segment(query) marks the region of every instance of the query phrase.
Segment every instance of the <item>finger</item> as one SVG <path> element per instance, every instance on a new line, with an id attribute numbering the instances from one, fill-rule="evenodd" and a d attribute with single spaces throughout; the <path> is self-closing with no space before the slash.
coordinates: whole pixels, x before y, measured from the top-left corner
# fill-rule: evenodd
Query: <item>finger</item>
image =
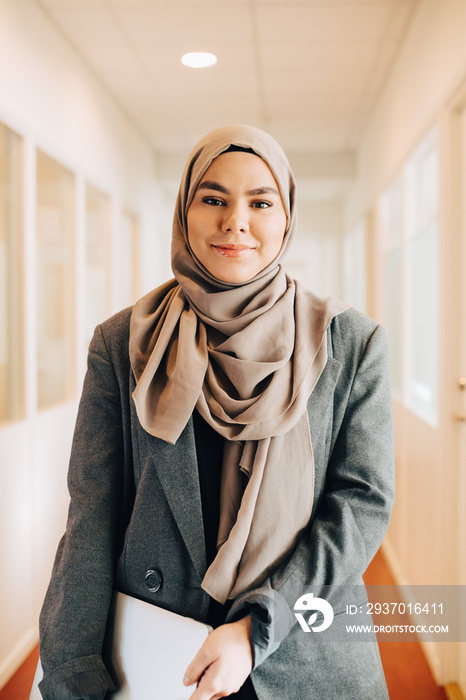
<path id="1" fill-rule="evenodd" d="M 183 680 L 184 685 L 188 686 L 198 681 L 207 668 L 213 660 L 207 652 L 203 645 L 187 668 Z"/>
<path id="2" fill-rule="evenodd" d="M 204 690 L 200 691 L 199 688 L 190 696 L 189 700 L 219 700 L 222 698 L 226 697 L 226 695 L 222 693 L 223 694 L 216 694 L 218 693 L 213 694 L 209 691 Z"/>
<path id="3" fill-rule="evenodd" d="M 238 676 L 236 667 L 232 669 L 225 661 L 216 660 L 207 668 L 202 676 L 194 693 L 190 696 L 190 700 L 217 700 L 231 695 L 232 693 L 237 692 L 246 679 L 248 672 Z"/>
<path id="4" fill-rule="evenodd" d="M 213 684 L 209 673 L 209 677 L 206 677 L 206 674 L 203 674 L 198 684 L 196 689 L 191 696 L 189 700 L 217 700 L 221 698 L 225 697 L 226 693 L 224 693 L 216 689 L 215 684 Z"/>

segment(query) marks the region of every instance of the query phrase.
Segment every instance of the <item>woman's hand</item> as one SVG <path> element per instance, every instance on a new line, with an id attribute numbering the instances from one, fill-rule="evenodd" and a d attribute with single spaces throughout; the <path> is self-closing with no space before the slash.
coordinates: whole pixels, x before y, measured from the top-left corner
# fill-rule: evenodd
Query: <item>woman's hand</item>
<path id="1" fill-rule="evenodd" d="M 186 686 L 198 682 L 195 692 L 191 695 L 190 700 L 216 700 L 230 695 L 238 691 L 252 670 L 253 658 L 250 636 L 251 619 L 249 614 L 236 622 L 225 624 L 212 631 L 188 667 L 183 681 Z"/>

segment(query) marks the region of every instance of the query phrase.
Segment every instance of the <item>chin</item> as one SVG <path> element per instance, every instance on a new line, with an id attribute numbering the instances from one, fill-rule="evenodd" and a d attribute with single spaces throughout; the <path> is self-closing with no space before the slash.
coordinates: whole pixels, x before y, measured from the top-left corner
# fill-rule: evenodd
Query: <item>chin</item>
<path id="1" fill-rule="evenodd" d="M 255 272 L 252 273 L 236 271 L 237 272 L 233 274 L 228 272 L 211 269 L 208 271 L 218 280 L 227 284 L 240 284 L 245 283 L 251 280 L 257 273 Z"/>
<path id="2" fill-rule="evenodd" d="M 241 284 L 246 282 L 253 278 L 258 273 L 254 270 L 246 269 L 244 265 L 230 264 L 219 265 L 215 264 L 207 265 L 205 261 L 204 264 L 210 274 L 218 280 L 227 284 Z"/>
<path id="3" fill-rule="evenodd" d="M 242 275 L 234 276 L 225 276 L 227 275 L 219 276 L 215 275 L 218 280 L 227 284 L 242 284 L 248 282 L 253 278 L 250 276 L 240 276 Z"/>

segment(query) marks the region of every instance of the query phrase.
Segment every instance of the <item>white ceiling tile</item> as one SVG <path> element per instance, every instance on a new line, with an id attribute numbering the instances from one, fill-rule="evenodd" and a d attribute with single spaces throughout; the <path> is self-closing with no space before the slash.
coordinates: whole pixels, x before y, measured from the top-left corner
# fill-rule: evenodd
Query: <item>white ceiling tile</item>
<path id="1" fill-rule="evenodd" d="M 114 13 L 130 39 L 135 42 L 160 42 L 164 44 L 169 44 L 173 41 L 186 45 L 185 51 L 200 50 L 209 50 L 209 43 L 219 43 L 219 33 L 225 32 L 227 37 L 233 37 L 239 41 L 252 41 L 249 7 L 241 5 L 232 12 L 220 2 L 212 3 L 198 3 L 187 6 L 174 2 L 165 4 L 159 9 L 147 9 L 115 10 Z"/>
<path id="2" fill-rule="evenodd" d="M 373 61 L 379 49 L 380 41 L 360 41 L 326 40 L 322 38 L 318 41 L 263 41 L 259 47 L 261 63 L 268 71 L 288 66 L 293 70 L 314 70 L 317 66 L 326 69 L 349 67 L 357 69 L 364 68 Z"/>
<path id="3" fill-rule="evenodd" d="M 149 78 L 142 73 L 128 74 L 115 73 L 107 75 L 106 80 L 107 84 L 112 91 L 119 99 L 122 105 L 126 106 L 130 103 L 136 106 L 142 106 L 147 109 L 152 104 L 156 106 L 163 104 L 168 112 L 170 105 L 166 102 L 165 97 L 157 88 Z"/>
<path id="4" fill-rule="evenodd" d="M 234 123 L 247 123 L 256 122 L 261 118 L 260 110 L 260 106 L 254 97 L 246 93 L 238 97 L 228 110 L 225 110 L 221 100 L 207 102 L 201 106 L 198 101 L 192 100 L 187 100 L 183 110 L 177 110 L 178 120 L 185 130 L 190 131 L 196 124 L 201 136 L 206 133 L 213 127 Z"/>
<path id="5" fill-rule="evenodd" d="M 105 9 L 105 0 L 80 0 L 79 5 L 77 4 L 76 0 L 37 0 L 40 5 L 49 10 L 60 9 Z"/>
<path id="6" fill-rule="evenodd" d="M 140 9 L 163 11 L 167 5 L 167 0 L 105 0 L 106 4 L 113 9 L 123 9 L 127 10 Z M 176 6 L 186 14 L 190 12 L 197 12 L 200 6 L 214 7 L 219 5 L 219 0 L 196 0 L 195 4 L 192 0 L 171 0 L 171 5 Z M 220 0 L 223 6 L 228 6 L 230 11 L 234 12 L 236 6 L 241 4 L 245 5 L 249 4 L 250 0 Z M 72 2 L 77 0 L 71 0 Z"/>
<path id="7" fill-rule="evenodd" d="M 114 73 L 135 73 L 141 71 L 141 64 L 134 51 L 125 44 L 115 44 L 97 45 L 94 44 L 86 46 L 84 53 L 87 59 L 101 74 Z"/>
<path id="8" fill-rule="evenodd" d="M 257 110 L 253 108 L 242 108 L 239 106 L 230 112 L 227 119 L 224 112 L 219 113 L 214 110 L 201 113 L 194 113 L 191 115 L 186 114 L 182 123 L 185 127 L 187 133 L 192 133 L 197 132 L 190 144 L 192 147 L 196 141 L 212 130 L 230 124 L 235 124 L 242 123 L 254 125 L 260 121 L 260 117 Z"/>
<path id="9" fill-rule="evenodd" d="M 299 151 L 339 151 L 345 148 L 345 135 L 348 126 L 347 122 L 328 121 L 324 124 L 311 122 L 307 119 L 288 115 L 285 119 L 271 119 L 265 127 L 279 142 L 286 152 Z"/>
<path id="10" fill-rule="evenodd" d="M 229 124 L 240 123 L 244 123 L 264 129 L 264 125 L 260 119 L 259 115 L 253 110 L 248 111 L 244 110 L 234 111 L 228 116 L 231 118 L 219 117 L 216 115 L 204 114 L 199 118 L 190 119 L 186 114 L 186 130 L 188 149 L 189 151 L 195 143 L 212 130 Z"/>
<path id="11" fill-rule="evenodd" d="M 157 0 L 106 0 L 108 6 L 113 9 L 124 9 L 128 10 L 137 9 L 156 9 L 160 8 L 164 4 Z"/>
<path id="12" fill-rule="evenodd" d="M 79 46 L 92 43 L 100 45 L 107 43 L 116 43 L 120 44 L 126 40 L 111 13 L 105 10 L 82 9 L 59 9 L 51 11 L 51 16 L 75 44 Z"/>
<path id="13" fill-rule="evenodd" d="M 258 92 L 256 80 L 254 74 L 217 71 L 213 68 L 209 73 L 197 71 L 188 72 L 175 70 L 153 72 L 153 81 L 168 95 L 169 94 L 174 103 L 181 104 L 188 98 L 197 100 L 201 106 L 206 103 L 206 99 L 223 100 L 223 109 L 227 110 L 227 105 L 234 103 L 237 93 L 248 91 L 252 94 Z"/>
<path id="14" fill-rule="evenodd" d="M 305 7 L 322 5 L 331 6 L 341 6 L 345 1 L 345 0 L 254 0 L 254 3 L 258 5 L 270 5 L 281 4 L 285 6 L 305 6 Z M 401 3 L 410 5 L 415 4 L 418 0 L 346 0 L 346 5 L 368 6 L 379 5 L 396 5 Z M 146 0 L 149 2 L 152 0 Z"/>
<path id="15" fill-rule="evenodd" d="M 320 93 L 316 92 L 310 93 L 303 92 L 297 94 L 296 91 L 288 92 L 284 92 L 274 91 L 267 94 L 266 102 L 268 110 L 276 114 L 284 115 L 288 113 L 293 109 L 308 117 L 324 118 L 330 115 L 352 115 L 357 111 L 360 100 L 360 96 L 349 91 Z"/>
<path id="16" fill-rule="evenodd" d="M 297 5 L 284 3 L 278 6 L 259 7 L 257 11 L 257 21 L 258 33 L 260 41 L 282 40 L 287 37 L 291 37 L 297 41 L 303 40 L 308 41 L 321 40 L 324 36 L 328 41 L 335 40 L 353 41 L 358 40 L 376 40 L 383 36 L 392 9 L 391 5 L 363 5 L 350 2 L 345 4 L 333 5 Z"/>
<path id="17" fill-rule="evenodd" d="M 287 92 L 292 92 L 299 96 L 309 93 L 336 92 L 340 91 L 344 94 L 350 92 L 358 93 L 365 88 L 370 72 L 370 66 L 366 66 L 364 70 L 335 70 L 295 71 L 291 73 L 285 70 L 280 71 L 276 70 L 270 73 L 266 72 L 264 76 L 264 84 L 268 93 Z"/>

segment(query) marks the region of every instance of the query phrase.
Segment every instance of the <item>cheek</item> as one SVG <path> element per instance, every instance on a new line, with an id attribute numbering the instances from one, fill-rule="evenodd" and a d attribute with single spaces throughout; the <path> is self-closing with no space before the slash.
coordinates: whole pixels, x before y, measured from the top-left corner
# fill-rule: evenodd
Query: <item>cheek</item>
<path id="1" fill-rule="evenodd" d="M 275 253 L 275 255 L 278 255 L 283 243 L 287 221 L 285 214 L 281 217 L 277 217 L 277 219 L 270 228 L 268 238 L 270 247 Z"/>
<path id="2" fill-rule="evenodd" d="M 217 224 L 217 213 L 213 210 L 209 210 L 198 208 L 194 206 L 188 210 L 186 222 L 187 228 L 187 236 L 190 243 L 200 243 L 205 239 L 206 239 L 213 226 Z"/>
<path id="3" fill-rule="evenodd" d="M 200 232 L 202 232 L 203 228 L 202 223 L 200 219 L 199 214 L 194 211 L 188 210 L 187 218 L 186 222 L 187 226 L 187 235 L 188 241 L 191 247 L 195 246 L 199 241 Z"/>

